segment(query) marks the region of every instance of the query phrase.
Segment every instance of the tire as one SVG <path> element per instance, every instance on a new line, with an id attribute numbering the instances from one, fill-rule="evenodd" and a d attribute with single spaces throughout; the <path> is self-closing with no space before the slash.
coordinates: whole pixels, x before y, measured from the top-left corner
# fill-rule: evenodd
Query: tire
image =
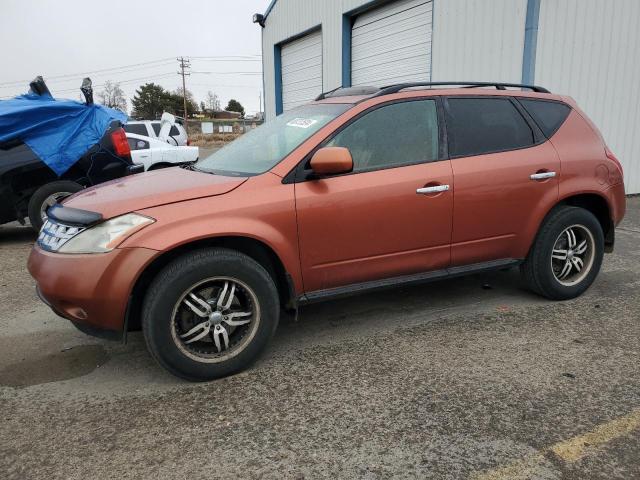
<path id="1" fill-rule="evenodd" d="M 55 181 L 44 185 L 35 191 L 29 200 L 28 209 L 28 215 L 32 226 L 35 230 L 39 231 L 44 223 L 43 210 L 52 205 L 56 201 L 76 192 L 81 191 L 84 187 L 76 182 L 63 180 L 61 181 Z M 44 214 L 46 219 L 46 212 Z"/>
<path id="2" fill-rule="evenodd" d="M 279 298 L 274 281 L 265 268 L 251 258 L 237 251 L 219 248 L 195 251 L 179 257 L 162 270 L 152 283 L 143 303 L 142 326 L 144 337 L 149 351 L 156 361 L 171 373 L 188 381 L 206 381 L 230 375 L 246 368 L 254 362 L 266 346 L 276 330 L 280 314 Z M 210 310 L 205 310 L 208 303 Z"/>
<path id="3" fill-rule="evenodd" d="M 566 206 L 562 206 L 551 212 L 541 227 L 527 258 L 521 267 L 521 272 L 530 289 L 542 296 L 554 300 L 564 300 L 574 298 L 585 292 L 594 281 L 600 270 L 604 252 L 604 235 L 600 223 L 592 213 L 582 208 Z M 586 250 L 582 253 L 583 245 Z"/>

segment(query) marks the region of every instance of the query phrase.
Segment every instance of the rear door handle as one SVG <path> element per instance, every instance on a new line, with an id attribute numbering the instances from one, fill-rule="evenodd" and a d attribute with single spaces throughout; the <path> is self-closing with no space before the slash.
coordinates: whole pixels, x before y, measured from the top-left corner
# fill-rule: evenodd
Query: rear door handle
<path id="1" fill-rule="evenodd" d="M 550 172 L 541 172 L 530 175 L 530 179 L 533 180 L 542 180 L 556 177 L 556 172 L 552 171 L 548 171 Z"/>
<path id="2" fill-rule="evenodd" d="M 439 185 L 420 188 L 419 187 L 416 191 L 417 194 L 426 194 L 444 192 L 449 190 L 451 186 L 447 185 Z"/>

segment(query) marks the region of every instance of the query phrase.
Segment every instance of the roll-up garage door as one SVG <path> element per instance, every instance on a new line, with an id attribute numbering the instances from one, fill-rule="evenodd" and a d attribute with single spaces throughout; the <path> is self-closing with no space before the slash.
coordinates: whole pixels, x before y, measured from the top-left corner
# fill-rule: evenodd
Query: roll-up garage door
<path id="1" fill-rule="evenodd" d="M 316 31 L 282 46 L 281 55 L 282 81 L 282 94 L 283 110 L 285 111 L 313 100 L 322 92 L 322 31 Z"/>
<path id="2" fill-rule="evenodd" d="M 353 86 L 364 85 L 381 86 L 411 81 L 429 81 L 431 77 L 432 1 L 428 0 L 400 0 L 364 13 L 356 17 L 352 30 L 352 58 L 351 73 Z"/>

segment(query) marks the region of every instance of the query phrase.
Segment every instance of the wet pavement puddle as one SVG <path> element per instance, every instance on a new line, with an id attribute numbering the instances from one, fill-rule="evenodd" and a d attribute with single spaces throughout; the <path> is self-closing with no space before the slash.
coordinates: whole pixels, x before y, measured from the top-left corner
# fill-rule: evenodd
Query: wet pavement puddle
<path id="1" fill-rule="evenodd" d="M 39 357 L 28 357 L 23 361 L 3 366 L 0 370 L 0 386 L 24 387 L 76 378 L 90 373 L 108 361 L 110 356 L 102 345 L 81 345 Z"/>

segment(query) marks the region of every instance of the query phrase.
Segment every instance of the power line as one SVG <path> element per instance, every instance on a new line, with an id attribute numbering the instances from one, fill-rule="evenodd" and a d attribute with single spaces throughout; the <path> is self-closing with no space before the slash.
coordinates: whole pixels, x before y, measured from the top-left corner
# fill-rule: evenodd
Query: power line
<path id="1" fill-rule="evenodd" d="M 262 72 L 238 72 L 240 71 L 232 72 L 222 72 L 202 71 L 194 71 L 190 73 L 196 74 L 217 75 L 262 75 Z"/>
<path id="2" fill-rule="evenodd" d="M 164 79 L 169 77 L 173 77 L 175 74 L 173 71 L 164 73 L 152 76 L 148 76 L 125 80 L 117 82 L 112 82 L 119 84 L 128 84 L 137 82 L 142 81 L 152 81 Z M 78 88 L 59 89 L 53 89 L 53 94 L 65 93 L 72 92 L 79 90 L 79 86 Z M 105 86 L 107 84 L 100 84 L 96 85 L 92 85 L 94 89 L 100 88 Z M 5 98 L 3 99 L 11 98 L 15 97 L 15 95 L 11 95 L 7 96 L 0 96 L 0 99 Z"/>
<path id="3" fill-rule="evenodd" d="M 171 77 L 176 74 L 173 72 L 169 72 L 161 74 L 152 76 L 148 76 L 125 80 L 126 81 L 112 82 L 119 84 L 127 84 L 147 80 L 157 80 L 166 78 Z M 57 92 L 67 92 L 74 91 L 78 90 L 78 88 L 71 89 L 57 90 Z M 98 85 L 93 85 L 93 89 L 103 87 L 107 84 L 102 84 Z"/>
<path id="4" fill-rule="evenodd" d="M 74 77 L 85 75 L 106 72 L 117 70 L 127 69 L 133 67 L 145 65 L 149 65 L 162 62 L 166 62 L 171 59 L 163 59 L 135 64 L 125 66 L 115 67 L 105 69 L 90 71 L 86 71 L 77 73 L 52 76 L 47 77 L 48 80 L 71 77 L 76 76 Z M 29 80 L 24 80 L 9 82 L 0 83 L 0 85 L 4 85 L 23 84 L 29 82 L 34 79 L 27 79 Z"/>
<path id="5" fill-rule="evenodd" d="M 167 58 L 121 66 L 88 71 L 50 76 L 45 77 L 47 81 L 66 78 L 99 73 L 113 72 L 127 70 L 118 73 L 128 73 L 132 71 L 139 70 L 146 68 L 153 68 L 161 65 L 153 65 L 158 64 L 166 65 L 173 62 L 172 56 Z M 252 61 L 260 61 L 259 55 L 239 55 L 235 56 L 208 56 L 184 57 L 188 59 L 197 59 L 207 61 L 241 62 Z M 26 79 L 7 82 L 1 82 L 0 86 L 7 86 L 18 85 L 30 82 L 33 79 Z M 136 67 L 144 67 L 142 68 L 134 68 Z"/>
<path id="6" fill-rule="evenodd" d="M 192 59 L 207 59 L 216 60 L 221 59 L 233 61 L 230 59 L 247 59 L 252 60 L 258 59 L 255 57 L 261 58 L 261 54 L 255 54 L 253 55 L 243 55 L 211 56 L 192 56 L 187 58 Z"/>
<path id="7" fill-rule="evenodd" d="M 118 76 L 121 75 L 148 69 L 165 67 L 169 65 L 173 65 L 175 63 L 173 61 L 149 66 L 136 69 L 125 70 L 117 72 L 111 72 L 106 75 L 97 75 L 98 78 L 103 77 L 108 77 L 116 83 L 119 83 Z M 78 82 L 82 76 L 75 76 L 77 77 L 55 80 L 51 80 L 48 78 L 44 78 L 48 86 L 53 85 L 68 84 L 72 82 Z M 20 87 L 25 84 L 16 84 L 14 85 L 4 86 L 0 85 L 0 89 L 7 89 Z M 24 82 L 27 84 L 30 82 Z"/>

